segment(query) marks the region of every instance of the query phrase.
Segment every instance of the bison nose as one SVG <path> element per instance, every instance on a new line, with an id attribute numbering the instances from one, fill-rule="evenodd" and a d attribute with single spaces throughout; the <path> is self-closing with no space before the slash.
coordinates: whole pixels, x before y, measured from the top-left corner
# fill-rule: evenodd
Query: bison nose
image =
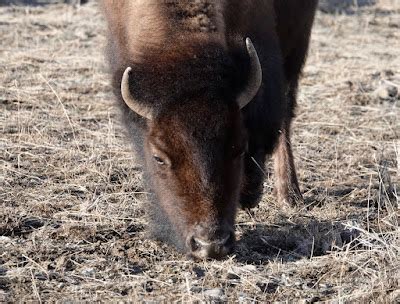
<path id="1" fill-rule="evenodd" d="M 192 257 L 201 259 L 208 258 L 212 258 L 217 259 L 221 258 L 225 256 L 231 252 L 233 248 L 235 240 L 234 232 L 232 230 L 220 232 L 218 233 L 208 234 L 201 230 L 197 229 L 197 233 L 194 234 L 188 237 L 187 242 L 188 251 Z"/>

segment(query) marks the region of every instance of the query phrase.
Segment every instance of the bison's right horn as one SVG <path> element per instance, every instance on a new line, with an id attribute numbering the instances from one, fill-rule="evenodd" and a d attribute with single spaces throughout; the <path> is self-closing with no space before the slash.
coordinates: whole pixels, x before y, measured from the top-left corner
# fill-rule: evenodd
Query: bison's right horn
<path id="1" fill-rule="evenodd" d="M 131 94 L 129 86 L 129 76 L 131 69 L 131 67 L 127 67 L 125 71 L 122 78 L 121 85 L 121 93 L 124 101 L 131 110 L 132 110 L 139 115 L 146 118 L 150 120 L 152 119 L 152 110 L 140 104 L 135 100 Z"/>
<path id="2" fill-rule="evenodd" d="M 240 108 L 241 109 L 245 107 L 257 94 L 262 83 L 262 70 L 259 58 L 256 50 L 250 38 L 246 38 L 246 45 L 247 49 L 250 59 L 250 71 L 249 75 L 248 84 L 241 94 L 237 97 L 237 102 Z"/>

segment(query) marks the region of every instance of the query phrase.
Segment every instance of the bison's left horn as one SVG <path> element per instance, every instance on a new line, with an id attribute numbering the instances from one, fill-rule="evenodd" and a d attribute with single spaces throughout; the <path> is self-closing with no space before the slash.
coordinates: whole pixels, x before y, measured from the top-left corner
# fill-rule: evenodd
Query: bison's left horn
<path id="1" fill-rule="evenodd" d="M 250 71 L 249 75 L 248 84 L 241 94 L 238 96 L 237 101 L 240 109 L 244 108 L 257 94 L 262 83 L 262 70 L 259 58 L 256 50 L 250 38 L 246 38 L 246 45 L 247 49 L 250 59 Z"/>
<path id="2" fill-rule="evenodd" d="M 129 86 L 129 76 L 131 69 L 131 67 L 127 67 L 125 71 L 122 78 L 121 85 L 121 93 L 124 101 L 131 110 L 132 110 L 139 115 L 146 118 L 150 120 L 152 119 L 152 113 L 151 109 L 145 106 L 140 104 L 135 100 L 131 94 Z"/>

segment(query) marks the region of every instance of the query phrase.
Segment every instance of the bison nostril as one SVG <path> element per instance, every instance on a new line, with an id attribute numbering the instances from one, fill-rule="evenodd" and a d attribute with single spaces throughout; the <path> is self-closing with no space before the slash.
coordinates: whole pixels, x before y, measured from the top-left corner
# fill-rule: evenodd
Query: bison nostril
<path id="1" fill-rule="evenodd" d="M 201 248 L 201 244 L 198 243 L 196 239 L 192 236 L 191 236 L 188 243 L 190 251 L 194 252 L 195 251 L 199 250 Z"/>

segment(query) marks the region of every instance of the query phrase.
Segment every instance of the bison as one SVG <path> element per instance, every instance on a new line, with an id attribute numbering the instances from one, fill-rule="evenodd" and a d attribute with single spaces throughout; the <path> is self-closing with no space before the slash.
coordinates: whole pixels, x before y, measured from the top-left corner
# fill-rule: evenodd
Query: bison
<path id="1" fill-rule="evenodd" d="M 262 193 L 264 177 L 263 168 L 267 156 L 273 153 L 277 200 L 283 204 L 296 204 L 302 201 L 291 149 L 290 130 L 295 108 L 298 82 L 308 49 L 310 34 L 318 0 L 102 0 L 101 5 L 108 24 L 108 44 L 107 51 L 114 93 L 121 109 L 123 118 L 138 158 L 143 164 L 146 183 L 150 191 L 149 214 L 153 235 L 158 239 L 173 244 L 180 250 L 195 258 L 221 258 L 232 251 L 235 241 L 234 226 L 235 216 L 239 207 L 246 209 L 257 206 Z"/>

